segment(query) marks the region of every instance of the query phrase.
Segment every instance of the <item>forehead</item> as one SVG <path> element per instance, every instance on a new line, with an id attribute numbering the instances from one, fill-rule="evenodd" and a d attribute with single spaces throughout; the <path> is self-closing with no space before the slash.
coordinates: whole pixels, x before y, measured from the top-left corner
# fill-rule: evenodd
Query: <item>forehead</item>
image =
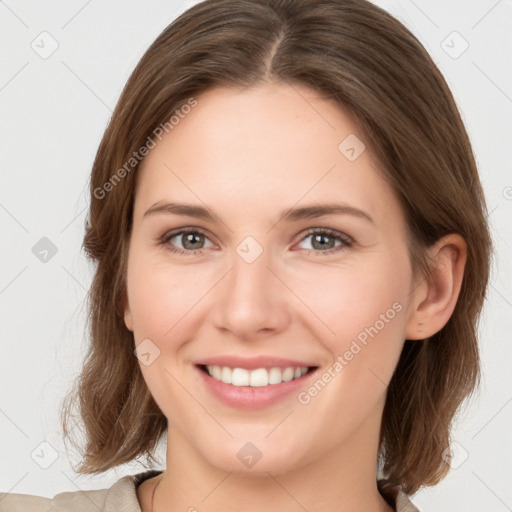
<path id="1" fill-rule="evenodd" d="M 328 202 L 346 202 L 365 210 L 373 217 L 396 221 L 401 214 L 392 190 L 377 172 L 368 148 L 369 144 L 350 115 L 334 101 L 323 99 L 320 93 L 304 86 L 283 84 L 264 84 L 246 90 L 218 87 L 208 90 L 195 98 L 197 104 L 179 119 L 148 154 L 139 167 L 136 200 L 136 215 L 162 199 L 178 199 L 189 202 L 203 202 L 215 211 L 221 210 L 228 215 L 253 215 L 257 211 L 263 214 L 266 206 L 273 214 L 279 204 L 279 211 L 297 204 Z"/>

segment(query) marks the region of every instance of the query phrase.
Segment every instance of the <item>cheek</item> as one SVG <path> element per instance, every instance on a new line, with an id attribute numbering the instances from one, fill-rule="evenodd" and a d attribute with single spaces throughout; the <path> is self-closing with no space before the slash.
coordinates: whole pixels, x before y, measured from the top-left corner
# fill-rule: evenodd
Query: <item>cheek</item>
<path id="1" fill-rule="evenodd" d="M 134 261 L 128 279 L 128 292 L 130 300 L 130 306 L 134 323 L 134 330 L 137 341 L 140 337 L 153 339 L 157 345 L 164 339 L 170 339 L 183 331 L 188 315 L 192 314 L 194 304 L 198 302 L 204 294 L 204 286 L 199 287 L 191 271 L 174 269 L 157 264 L 138 264 Z"/>
<path id="2" fill-rule="evenodd" d="M 337 396 L 343 396 L 344 407 L 352 408 L 359 403 L 374 404 L 390 380 L 399 358 L 405 338 L 406 314 L 409 289 L 408 259 L 406 254 L 390 254 L 376 258 L 368 265 L 354 265 L 336 269 L 331 267 L 323 273 L 318 273 L 315 279 L 302 282 L 300 286 L 300 296 L 307 298 L 307 305 L 314 315 L 307 315 L 313 319 L 309 327 L 317 333 L 317 337 L 339 363 L 332 371 L 335 375 L 333 389 L 338 389 Z M 342 392 L 350 389 L 351 393 Z"/>
<path id="3" fill-rule="evenodd" d="M 405 310 L 409 283 L 407 272 L 399 275 L 394 269 L 401 264 L 391 258 L 384 258 L 367 265 L 353 265 L 336 268 L 331 266 L 320 270 L 313 275 L 309 272 L 308 278 L 295 282 L 294 291 L 298 298 L 302 300 L 311 312 L 311 316 L 317 324 L 315 331 L 324 334 L 320 337 L 333 348 L 343 348 L 343 342 L 354 338 L 366 328 L 377 324 L 377 328 L 382 331 L 383 321 L 387 327 L 392 323 L 401 325 L 403 315 L 398 314 L 400 310 Z M 408 268 L 406 263 L 402 268 Z"/>
<path id="4" fill-rule="evenodd" d="M 307 304 L 323 322 L 316 319 L 309 329 L 315 329 L 318 339 L 330 353 L 333 359 L 308 389 L 304 389 L 299 401 L 302 405 L 310 402 L 322 418 L 340 426 L 340 430 L 332 433 L 334 443 L 340 436 L 349 435 L 382 400 L 403 348 L 406 319 L 406 297 L 408 290 L 407 276 L 396 278 L 392 272 L 383 272 L 390 269 L 385 265 L 368 269 L 354 269 L 331 274 L 329 279 L 317 281 L 317 286 L 302 291 L 312 301 Z"/>
<path id="5" fill-rule="evenodd" d="M 197 326 L 191 324 L 194 317 L 194 306 L 204 294 L 204 290 L 199 290 L 196 282 L 190 280 L 195 277 L 192 272 L 174 268 L 142 258 L 138 261 L 135 256 L 130 263 L 128 274 L 128 292 L 134 327 L 134 335 L 136 346 L 148 338 L 158 348 L 158 355 L 148 366 L 140 362 L 140 369 L 154 399 L 166 417 L 174 421 L 178 410 L 182 416 L 193 415 L 187 419 L 191 422 L 199 420 L 197 411 L 191 410 L 188 396 L 179 385 L 182 360 L 179 356 L 180 351 L 187 340 L 192 339 Z M 152 358 L 157 352 L 152 347 Z"/>

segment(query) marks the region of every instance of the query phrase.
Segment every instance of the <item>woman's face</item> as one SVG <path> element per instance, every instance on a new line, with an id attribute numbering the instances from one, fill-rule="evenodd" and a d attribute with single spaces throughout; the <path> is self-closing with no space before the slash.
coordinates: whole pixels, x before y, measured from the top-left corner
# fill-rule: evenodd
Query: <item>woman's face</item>
<path id="1" fill-rule="evenodd" d="M 408 333 L 409 306 L 413 284 L 406 243 L 405 221 L 391 189 L 376 173 L 362 134 L 343 110 L 307 87 L 272 84 L 244 91 L 222 88 L 211 89 L 195 99 L 197 103 L 148 153 L 139 170 L 128 261 L 125 321 L 139 346 L 139 363 L 150 391 L 169 422 L 169 434 L 205 461 L 226 471 L 281 473 L 349 448 L 376 451 L 386 390 Z M 327 211 L 327 205 L 338 205 L 340 210 Z"/>

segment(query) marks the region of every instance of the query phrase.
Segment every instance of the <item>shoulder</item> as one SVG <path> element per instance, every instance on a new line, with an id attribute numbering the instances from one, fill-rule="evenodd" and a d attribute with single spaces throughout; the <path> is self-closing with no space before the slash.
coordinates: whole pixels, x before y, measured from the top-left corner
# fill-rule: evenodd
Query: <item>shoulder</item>
<path id="1" fill-rule="evenodd" d="M 52 505 L 52 499 L 34 495 L 10 493 L 0 493 L 0 512 L 49 512 L 55 510 Z"/>
<path id="2" fill-rule="evenodd" d="M 124 476 L 107 489 L 66 492 L 60 493 L 51 498 L 27 494 L 7 493 L 0 493 L 0 512 L 116 512 L 120 510 L 124 512 L 141 512 L 136 492 L 137 487 L 142 481 L 162 473 L 157 470 L 150 470 L 137 474 Z"/>
<path id="3" fill-rule="evenodd" d="M 392 487 L 388 485 L 386 480 L 378 480 L 378 487 L 379 491 L 389 504 L 394 507 L 396 512 L 420 512 L 418 508 L 411 501 L 407 494 L 405 494 L 400 486 L 396 486 Z"/>

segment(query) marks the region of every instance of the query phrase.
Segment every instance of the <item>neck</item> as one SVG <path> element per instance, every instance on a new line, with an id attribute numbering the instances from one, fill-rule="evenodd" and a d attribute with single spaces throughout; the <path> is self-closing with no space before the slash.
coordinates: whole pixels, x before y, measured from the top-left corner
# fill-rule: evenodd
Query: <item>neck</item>
<path id="1" fill-rule="evenodd" d="M 283 512 L 295 512 L 301 509 L 310 512 L 333 510 L 340 512 L 393 512 L 392 508 L 377 491 L 376 478 L 379 422 L 369 420 L 359 427 L 353 436 L 324 454 L 316 454 L 315 458 L 291 470 L 280 473 L 269 471 L 247 474 L 221 470 L 210 463 L 195 450 L 181 433 L 174 429 L 169 429 L 167 435 L 167 465 L 154 496 L 152 511 L 173 510 L 196 511 L 206 509 L 210 512 L 231 512 L 237 511 L 254 512 L 271 509 Z"/>

